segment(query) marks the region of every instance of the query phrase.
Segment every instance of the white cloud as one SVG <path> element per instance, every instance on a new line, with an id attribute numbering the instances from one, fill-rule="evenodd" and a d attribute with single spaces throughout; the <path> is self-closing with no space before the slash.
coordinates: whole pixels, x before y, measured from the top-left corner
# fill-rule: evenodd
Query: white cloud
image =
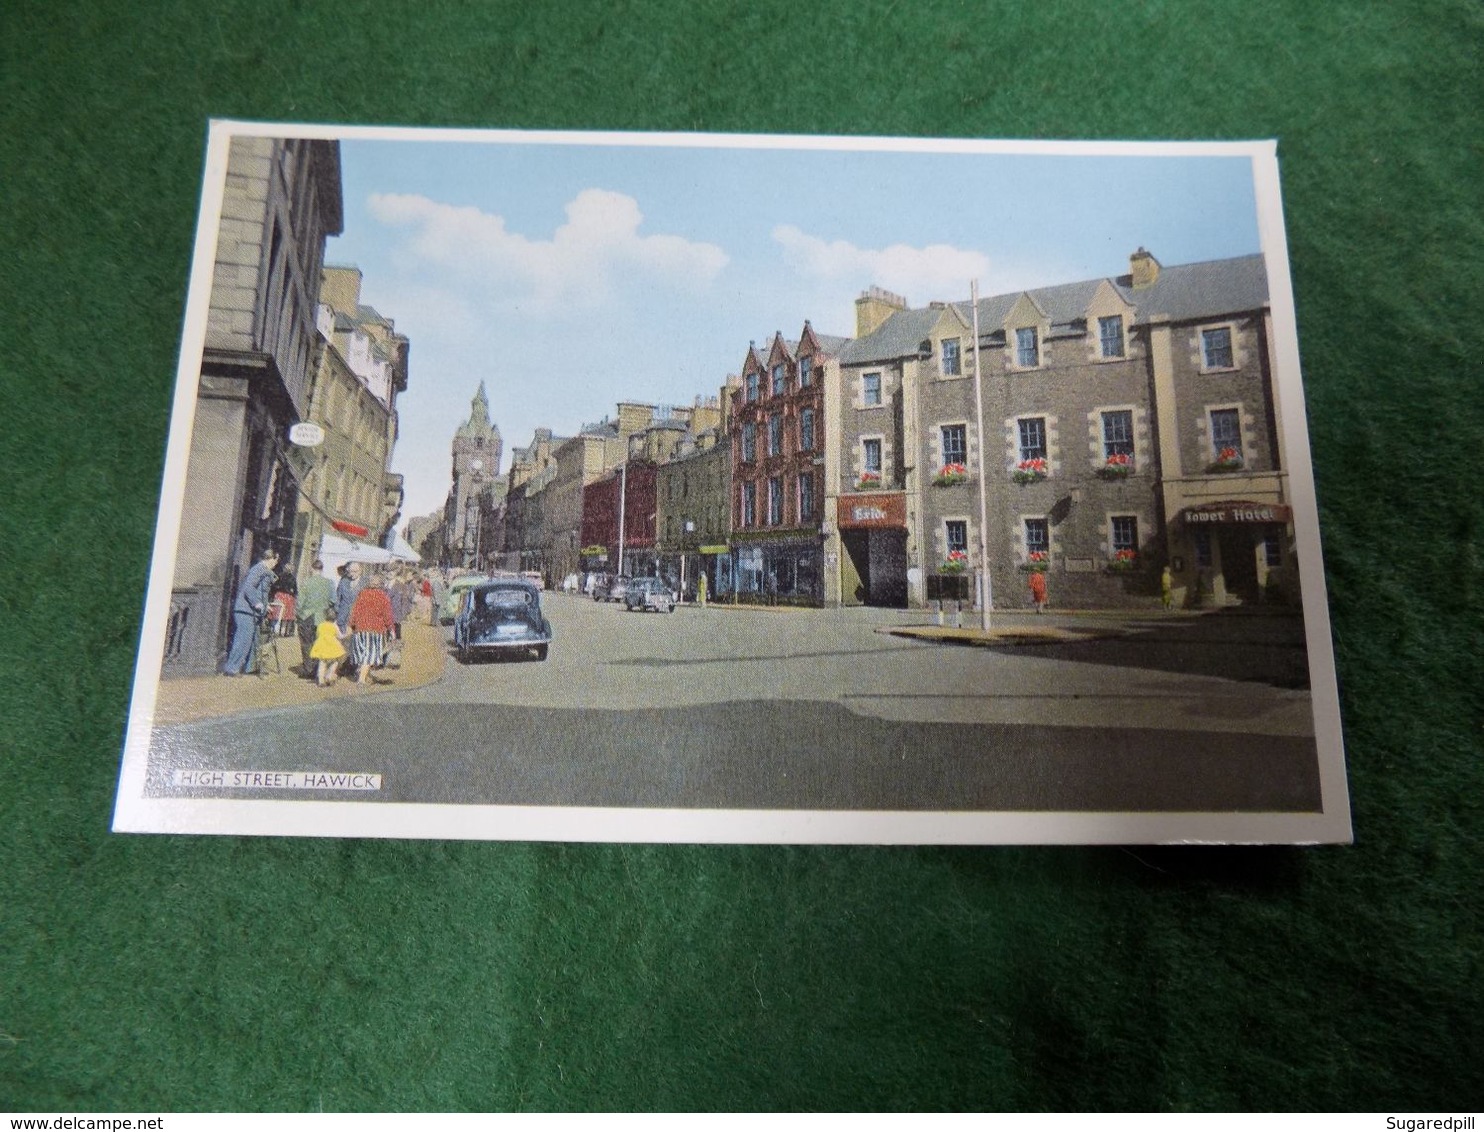
<path id="1" fill-rule="evenodd" d="M 881 249 L 860 248 L 845 240 L 828 241 L 808 234 L 793 225 L 777 225 L 772 232 L 773 240 L 781 246 L 788 265 L 805 276 L 858 289 L 873 283 L 904 294 L 917 306 L 936 299 L 955 300 L 968 297 L 970 280 L 990 277 L 990 259 L 981 253 L 938 243 L 920 248 L 898 243 Z"/>
<path id="2" fill-rule="evenodd" d="M 636 200 L 621 193 L 589 187 L 565 205 L 566 221 L 545 240 L 510 231 L 503 217 L 472 207 L 447 205 L 417 194 L 373 194 L 368 201 L 372 217 L 387 225 L 413 230 L 407 250 L 421 261 L 483 281 L 497 290 L 514 292 L 521 300 L 546 309 L 560 302 L 593 302 L 607 295 L 613 280 L 688 288 L 711 282 L 729 262 L 721 247 L 666 234 L 642 234 L 643 215 Z"/>

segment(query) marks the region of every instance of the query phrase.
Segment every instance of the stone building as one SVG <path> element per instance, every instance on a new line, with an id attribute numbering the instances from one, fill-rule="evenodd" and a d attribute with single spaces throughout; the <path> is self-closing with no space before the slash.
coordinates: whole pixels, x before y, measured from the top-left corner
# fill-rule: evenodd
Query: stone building
<path id="1" fill-rule="evenodd" d="M 661 573 L 688 596 L 694 594 L 698 577 L 706 576 L 708 593 L 714 596 L 730 591 L 730 452 L 724 411 L 726 388 L 721 398 L 697 399 L 689 425 L 669 459 L 657 467 L 657 534 Z"/>
<path id="2" fill-rule="evenodd" d="M 291 561 L 298 501 L 287 435 L 289 428 L 308 416 L 318 340 L 315 322 L 326 238 L 342 231 L 340 152 L 334 141 L 239 137 L 230 146 L 187 470 L 165 657 L 166 674 L 213 671 L 224 657 L 230 631 L 230 607 L 238 581 L 258 552 L 271 545 Z"/>
<path id="3" fill-rule="evenodd" d="M 728 418 L 731 476 L 732 577 L 737 598 L 746 601 L 822 604 L 833 599 L 833 587 L 827 584 L 827 556 L 839 552 L 825 545 L 834 532 L 826 520 L 826 372 L 848 339 L 817 334 L 807 321 L 796 343 L 777 333 L 763 351 L 751 344 L 741 367 L 741 387 L 732 392 Z"/>
<path id="4" fill-rule="evenodd" d="M 935 303 L 913 310 L 900 297 L 873 289 L 858 300 L 858 337 L 841 352 L 839 518 L 843 600 L 913 606 L 938 596 L 974 600 L 985 576 L 996 608 L 1026 607 L 1028 572 L 1046 572 L 1053 605 L 1081 608 L 1135 607 L 1159 603 L 1161 569 L 1170 566 L 1176 602 L 1298 601 L 1280 412 L 1274 389 L 1265 265 L 1261 255 L 1167 267 L 1139 248 L 1126 274 L 980 299 L 977 309 L 984 412 L 976 413 L 973 376 L 974 312 L 969 303 Z M 983 463 L 988 570 L 980 552 L 980 459 Z"/>
<path id="5" fill-rule="evenodd" d="M 319 334 L 307 419 L 323 427 L 325 440 L 315 449 L 292 453 L 300 485 L 292 561 L 301 577 L 321 553 L 322 538 L 331 532 L 380 547 L 388 544 L 400 518 L 403 478 L 388 469 L 398 432 L 396 396 L 407 388 L 410 347 L 407 337 L 396 333 L 393 321 L 360 302 L 362 275 L 355 267 L 327 266 L 323 269 L 315 322 Z"/>
<path id="6" fill-rule="evenodd" d="M 485 387 L 482 380 L 472 400 L 469 417 L 458 428 L 451 443 L 451 486 L 445 502 L 443 548 L 446 565 L 474 566 L 479 556 L 483 521 L 493 508 L 492 488 L 500 472 L 502 441 L 498 427 L 491 421 Z"/>

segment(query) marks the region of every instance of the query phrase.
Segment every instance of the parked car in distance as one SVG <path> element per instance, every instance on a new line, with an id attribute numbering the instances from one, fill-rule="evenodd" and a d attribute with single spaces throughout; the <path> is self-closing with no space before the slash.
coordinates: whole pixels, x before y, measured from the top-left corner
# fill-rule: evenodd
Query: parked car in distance
<path id="1" fill-rule="evenodd" d="M 527 652 L 540 662 L 546 660 L 552 636 L 551 626 L 543 614 L 540 601 L 541 590 L 525 579 L 503 578 L 486 581 L 462 592 L 460 610 L 454 621 L 454 643 L 460 659 L 466 663 L 481 655 L 507 655 Z"/>
<path id="2" fill-rule="evenodd" d="M 624 600 L 626 610 L 631 611 L 638 610 L 643 611 L 652 610 L 673 613 L 677 602 L 676 595 L 663 580 L 656 578 L 633 579 L 626 589 Z"/>
<path id="3" fill-rule="evenodd" d="M 486 574 L 465 574 L 455 578 L 450 582 L 439 612 L 439 624 L 448 625 L 453 623 L 459 611 L 463 595 L 470 589 L 491 579 Z"/>
<path id="4" fill-rule="evenodd" d="M 594 584 L 592 593 L 594 601 L 600 602 L 609 601 L 618 602 L 624 600 L 625 593 L 632 580 L 627 577 L 621 576 L 617 577 L 606 575 L 600 577 Z"/>

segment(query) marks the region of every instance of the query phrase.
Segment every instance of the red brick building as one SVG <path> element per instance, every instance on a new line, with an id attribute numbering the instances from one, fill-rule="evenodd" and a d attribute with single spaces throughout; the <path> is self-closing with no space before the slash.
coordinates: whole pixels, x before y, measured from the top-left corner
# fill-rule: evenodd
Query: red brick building
<path id="1" fill-rule="evenodd" d="M 618 469 L 586 485 L 583 490 L 580 536 L 584 567 L 635 576 L 653 576 L 656 572 L 657 561 L 656 534 L 657 520 L 656 465 L 648 461 L 630 461 Z M 621 500 L 624 522 L 619 523 Z M 623 568 L 619 569 L 621 543 Z"/>
<path id="2" fill-rule="evenodd" d="M 744 600 L 813 604 L 824 603 L 823 539 L 825 435 L 823 381 L 825 364 L 848 340 L 817 334 L 806 320 L 798 342 L 787 341 L 778 332 L 764 351 L 751 344 L 742 365 L 741 387 L 733 392 L 728 432 L 732 456 L 732 575 L 738 596 Z"/>

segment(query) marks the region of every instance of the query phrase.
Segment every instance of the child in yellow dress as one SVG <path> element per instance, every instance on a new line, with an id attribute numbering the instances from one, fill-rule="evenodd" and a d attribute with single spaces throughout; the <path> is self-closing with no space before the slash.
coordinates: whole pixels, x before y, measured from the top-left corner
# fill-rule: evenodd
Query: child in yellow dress
<path id="1" fill-rule="evenodd" d="M 340 661 L 346 657 L 346 651 L 341 640 L 336 622 L 331 615 L 317 626 L 315 639 L 310 651 L 310 658 L 317 661 L 317 684 L 323 688 L 337 682 Z"/>

